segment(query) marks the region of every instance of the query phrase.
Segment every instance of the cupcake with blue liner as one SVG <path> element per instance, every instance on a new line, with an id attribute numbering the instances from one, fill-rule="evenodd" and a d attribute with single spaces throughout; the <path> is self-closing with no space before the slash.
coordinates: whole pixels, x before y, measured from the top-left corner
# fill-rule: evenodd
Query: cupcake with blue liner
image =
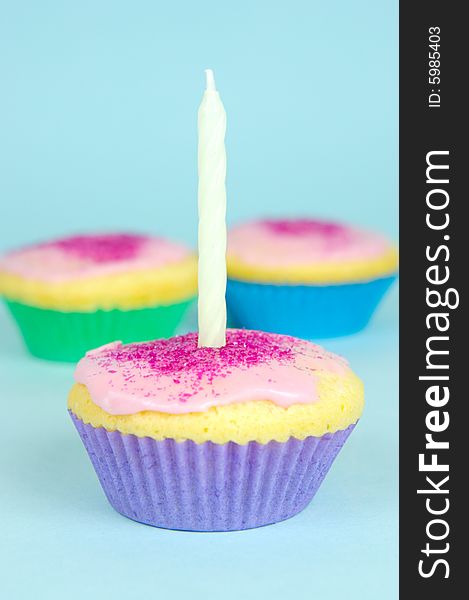
<path id="1" fill-rule="evenodd" d="M 118 339 L 129 342 L 172 336 L 197 293 L 197 262 L 195 254 L 180 244 L 157 237 L 126 233 L 76 235 L 34 245 L 10 252 L 0 259 L 0 292 L 17 324 L 31 353 L 40 358 L 61 361 L 77 361 L 87 350 Z"/>
<path id="2" fill-rule="evenodd" d="M 366 326 L 383 296 L 397 278 L 398 254 L 396 247 L 380 234 L 341 224 L 310 219 L 249 221 L 230 230 L 228 238 L 227 265 L 228 271 L 227 302 L 231 323 L 236 326 L 294 335 L 308 339 L 335 337 L 358 332 Z"/>
<path id="3" fill-rule="evenodd" d="M 226 330 L 226 345 L 220 348 L 199 347 L 196 332 L 170 339 L 124 345 L 117 342 L 89 352 L 78 364 L 75 375 L 76 382 L 69 395 L 68 408 L 109 502 L 120 514 L 142 523 L 165 528 L 194 531 L 226 531 L 252 528 L 288 519 L 306 507 L 314 496 L 335 458 L 358 421 L 363 408 L 363 385 L 344 360 L 309 342 L 286 336 L 255 331 Z"/>

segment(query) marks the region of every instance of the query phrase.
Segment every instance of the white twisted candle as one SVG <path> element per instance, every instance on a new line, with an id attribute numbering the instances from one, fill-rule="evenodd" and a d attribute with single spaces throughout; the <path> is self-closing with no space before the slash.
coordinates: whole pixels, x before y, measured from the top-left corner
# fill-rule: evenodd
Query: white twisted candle
<path id="1" fill-rule="evenodd" d="M 226 168 L 226 154 L 224 142 L 226 127 L 226 114 L 216 87 L 212 70 L 206 70 L 206 88 L 198 114 L 198 172 L 199 176 L 198 197 L 199 220 L 198 237 L 199 260 L 198 265 L 198 343 L 199 347 L 220 347 L 226 344 L 226 305 L 225 301 L 226 283 L 226 190 L 225 186 Z"/>

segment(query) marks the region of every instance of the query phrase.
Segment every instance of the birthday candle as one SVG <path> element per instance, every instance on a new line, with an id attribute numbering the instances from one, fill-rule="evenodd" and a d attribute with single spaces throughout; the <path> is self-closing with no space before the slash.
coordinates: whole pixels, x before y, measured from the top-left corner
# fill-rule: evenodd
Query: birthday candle
<path id="1" fill-rule="evenodd" d="M 198 343 L 199 347 L 220 347 L 226 344 L 226 305 L 225 301 L 226 283 L 226 190 L 225 186 L 226 170 L 226 153 L 224 141 L 226 128 L 226 114 L 216 87 L 212 70 L 208 69 L 206 73 L 206 88 L 198 114 L 198 172 L 199 176 L 198 195 L 199 224 L 198 229 L 198 248 L 199 252 L 198 273 L 198 326 L 199 330 Z"/>

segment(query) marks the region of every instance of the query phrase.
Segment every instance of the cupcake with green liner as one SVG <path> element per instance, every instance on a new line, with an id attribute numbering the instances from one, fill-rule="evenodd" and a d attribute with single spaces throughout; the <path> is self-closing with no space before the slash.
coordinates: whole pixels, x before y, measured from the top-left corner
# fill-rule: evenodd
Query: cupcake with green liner
<path id="1" fill-rule="evenodd" d="M 274 219 L 249 222 L 235 227 L 229 232 L 227 258 L 228 271 L 227 302 L 231 322 L 237 326 L 289 334 L 308 339 L 334 337 L 355 333 L 366 326 L 383 296 L 396 279 L 398 267 L 398 253 L 396 247 L 380 234 L 341 224 L 310 219 Z"/>
<path id="2" fill-rule="evenodd" d="M 32 354 L 41 358 L 60 361 L 76 361 L 89 349 L 120 339 L 127 342 L 172 336 L 197 292 L 197 263 L 195 255 L 182 245 L 161 238 L 127 233 L 77 235 L 13 250 L 0 259 L 0 291 L 24 338 L 25 343 Z"/>
<path id="3" fill-rule="evenodd" d="M 110 504 L 121 514 L 139 522 L 163 528 L 196 531 L 226 531 L 252 528 L 288 519 L 306 507 L 317 491 L 338 453 L 354 428 L 363 408 L 363 385 L 344 360 L 312 343 L 287 336 L 247 330 L 226 330 L 226 345 L 219 348 L 199 347 L 197 332 L 164 340 L 125 345 L 118 342 L 89 352 L 78 364 L 75 374 L 76 382 L 69 395 L 68 408 Z"/>

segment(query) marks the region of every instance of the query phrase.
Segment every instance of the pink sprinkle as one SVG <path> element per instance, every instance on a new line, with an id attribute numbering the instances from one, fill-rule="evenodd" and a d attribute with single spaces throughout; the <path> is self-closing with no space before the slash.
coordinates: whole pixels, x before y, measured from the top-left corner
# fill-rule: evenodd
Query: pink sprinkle
<path id="1" fill-rule="evenodd" d="M 137 255 L 142 246 L 148 239 L 146 236 L 133 234 L 105 234 L 101 235 L 80 235 L 59 240 L 42 245 L 42 247 L 59 248 L 64 252 L 96 263 L 102 263 L 119 261 L 132 259 Z"/>
<path id="2" fill-rule="evenodd" d="M 280 235 L 325 236 L 343 236 L 347 231 L 345 227 L 339 224 L 311 219 L 304 219 L 288 220 L 267 220 L 261 221 L 261 224 L 272 232 Z"/>
<path id="3" fill-rule="evenodd" d="M 227 345 L 221 348 L 198 348 L 197 344 L 198 338 L 197 333 L 191 333 L 166 340 L 157 340 L 149 342 L 105 348 L 98 354 L 92 357 L 101 368 L 108 370 L 117 362 L 125 367 L 123 375 L 126 382 L 132 379 L 132 372 L 149 369 L 153 376 L 175 375 L 174 383 L 180 383 L 178 375 L 184 374 L 194 380 L 195 392 L 203 384 L 201 379 L 210 382 L 216 377 L 225 377 L 233 367 L 248 368 L 273 360 L 281 362 L 292 361 L 294 357 L 292 350 L 296 339 L 269 333 L 238 330 L 227 330 Z"/>

